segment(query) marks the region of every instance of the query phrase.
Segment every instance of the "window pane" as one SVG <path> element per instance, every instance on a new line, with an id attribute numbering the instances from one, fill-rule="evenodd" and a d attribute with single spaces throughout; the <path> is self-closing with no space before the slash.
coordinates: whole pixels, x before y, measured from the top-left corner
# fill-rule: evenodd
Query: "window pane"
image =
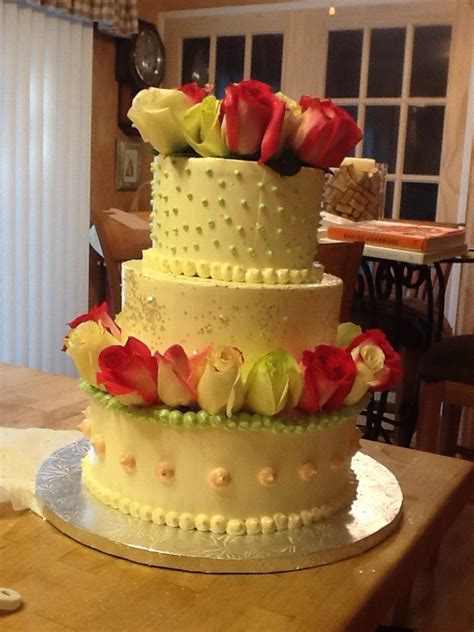
<path id="1" fill-rule="evenodd" d="M 441 97 L 446 95 L 451 30 L 450 26 L 425 26 L 423 27 L 415 27 L 414 38 L 410 96 L 416 96 Z"/>
<path id="2" fill-rule="evenodd" d="M 251 78 L 269 84 L 274 92 L 279 91 L 281 84 L 281 74 L 283 47 L 283 34 L 265 34 L 263 35 L 253 35 L 252 41 Z"/>
<path id="3" fill-rule="evenodd" d="M 333 31 L 329 33 L 327 70 L 326 81 L 326 95 L 332 98 L 340 98 L 359 97 L 359 92 L 361 61 L 363 30 L 348 30 L 346 31 Z"/>
<path id="4" fill-rule="evenodd" d="M 357 124 L 358 111 L 358 107 L 356 106 L 349 106 L 346 105 L 342 106 L 338 106 L 340 107 L 348 113 L 354 120 Z M 346 156 L 350 156 L 354 157 L 355 155 L 355 146 Z"/>
<path id="5" fill-rule="evenodd" d="M 364 145 L 363 152 L 364 156 L 374 158 L 377 162 L 388 164 L 388 173 L 394 173 L 396 164 L 397 145 L 400 109 L 398 106 L 367 106 L 366 111 L 364 138 Z"/>
<path id="6" fill-rule="evenodd" d="M 386 182 L 385 194 L 384 217 L 391 218 L 393 215 L 393 208 L 394 186 L 394 182 L 390 181 Z"/>
<path id="7" fill-rule="evenodd" d="M 412 174 L 435 175 L 439 174 L 444 117 L 444 106 L 410 106 L 408 109 L 407 132 L 405 151 L 404 174 Z"/>
<path id="8" fill-rule="evenodd" d="M 375 29 L 371 30 L 370 51 L 368 85 L 368 97 L 397 97 L 401 96 L 405 40 L 405 34 L 406 30 L 403 28 L 389 28 L 385 29 Z"/>
<path id="9" fill-rule="evenodd" d="M 203 87 L 208 83 L 209 77 L 209 63 L 210 37 L 205 38 L 188 38 L 183 40 L 182 78 L 182 83 L 196 82 L 199 86 Z"/>
<path id="10" fill-rule="evenodd" d="M 224 95 L 225 87 L 230 83 L 241 81 L 243 77 L 245 44 L 245 36 L 223 36 L 217 37 L 216 60 L 216 82 L 215 93 L 218 98 L 222 98 Z"/>
<path id="11" fill-rule="evenodd" d="M 400 218 L 405 219 L 410 219 L 434 221 L 436 217 L 436 213 L 438 189 L 438 184 L 428 183 L 415 183 L 411 182 L 402 184 L 402 190 L 400 212 Z"/>

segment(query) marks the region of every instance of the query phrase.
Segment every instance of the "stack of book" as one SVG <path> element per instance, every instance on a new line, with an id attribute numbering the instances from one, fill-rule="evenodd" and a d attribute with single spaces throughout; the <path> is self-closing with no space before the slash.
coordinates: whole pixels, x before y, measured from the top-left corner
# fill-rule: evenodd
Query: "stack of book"
<path id="1" fill-rule="evenodd" d="M 457 256 L 465 253 L 467 249 L 465 228 L 455 224 L 402 220 L 372 220 L 370 221 L 339 225 L 330 225 L 327 229 L 327 237 L 332 240 L 347 241 L 361 241 L 365 243 L 364 251 L 365 255 L 419 264 L 428 263 Z"/>

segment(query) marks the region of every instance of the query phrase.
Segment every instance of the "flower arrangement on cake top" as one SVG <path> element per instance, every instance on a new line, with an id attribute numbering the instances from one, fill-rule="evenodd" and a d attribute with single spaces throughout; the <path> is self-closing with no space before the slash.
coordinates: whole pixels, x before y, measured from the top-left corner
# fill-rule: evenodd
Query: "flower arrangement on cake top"
<path id="1" fill-rule="evenodd" d="M 362 333 L 360 327 L 347 323 L 339 326 L 337 345 L 319 345 L 315 349 L 304 351 L 300 359 L 283 350 L 270 351 L 257 359 L 244 380 L 242 370 L 244 359 L 242 353 L 234 347 L 207 347 L 188 356 L 180 345 L 173 345 L 162 354 L 151 350 L 141 341 L 134 337 L 125 338 L 109 314 L 107 304 L 103 304 L 69 323 L 70 330 L 64 340 L 64 349 L 73 360 L 80 376 L 84 382 L 113 396 L 124 406 L 142 406 L 163 405 L 173 409 L 183 407 L 187 409 L 202 410 L 212 415 L 223 414 L 229 417 L 241 410 L 272 417 L 281 413 L 298 412 L 302 415 L 335 410 L 359 403 L 368 391 L 385 390 L 402 378 L 401 358 L 392 348 L 382 332 L 376 329 Z"/>
<path id="2" fill-rule="evenodd" d="M 128 116 L 145 141 L 149 142 L 156 151 L 163 154 L 190 153 L 204 157 L 237 157 L 255 160 L 287 175 L 295 174 L 303 165 L 321 168 L 338 167 L 343 159 L 362 138 L 362 132 L 347 112 L 330 101 L 303 95 L 298 102 L 281 93 L 274 93 L 267 84 L 251 79 L 227 85 L 223 99 L 219 100 L 207 89 L 198 87 L 195 83 L 187 84 L 175 89 L 149 88 L 138 93 L 133 100 Z"/>

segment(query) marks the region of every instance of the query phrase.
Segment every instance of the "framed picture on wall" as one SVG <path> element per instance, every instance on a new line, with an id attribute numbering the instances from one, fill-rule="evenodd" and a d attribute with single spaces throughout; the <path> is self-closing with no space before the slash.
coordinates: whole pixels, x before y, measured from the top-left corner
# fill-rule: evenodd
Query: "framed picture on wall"
<path id="1" fill-rule="evenodd" d="M 141 153 L 142 143 L 139 141 L 117 140 L 116 147 L 116 190 L 136 190 L 140 184 L 141 174 Z"/>

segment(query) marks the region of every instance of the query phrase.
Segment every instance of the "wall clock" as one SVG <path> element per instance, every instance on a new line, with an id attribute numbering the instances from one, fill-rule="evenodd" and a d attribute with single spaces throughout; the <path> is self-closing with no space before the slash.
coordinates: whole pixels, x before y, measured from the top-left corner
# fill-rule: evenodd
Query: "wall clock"
<path id="1" fill-rule="evenodd" d="M 134 96 L 139 90 L 151 87 L 159 87 L 164 77 L 165 63 L 165 49 L 160 36 L 155 26 L 149 22 L 139 20 L 139 32 L 129 39 L 120 38 L 116 39 L 116 64 L 115 73 L 118 84 L 118 126 L 128 135 L 138 135 L 137 131 L 132 126 L 127 114 Z"/>

